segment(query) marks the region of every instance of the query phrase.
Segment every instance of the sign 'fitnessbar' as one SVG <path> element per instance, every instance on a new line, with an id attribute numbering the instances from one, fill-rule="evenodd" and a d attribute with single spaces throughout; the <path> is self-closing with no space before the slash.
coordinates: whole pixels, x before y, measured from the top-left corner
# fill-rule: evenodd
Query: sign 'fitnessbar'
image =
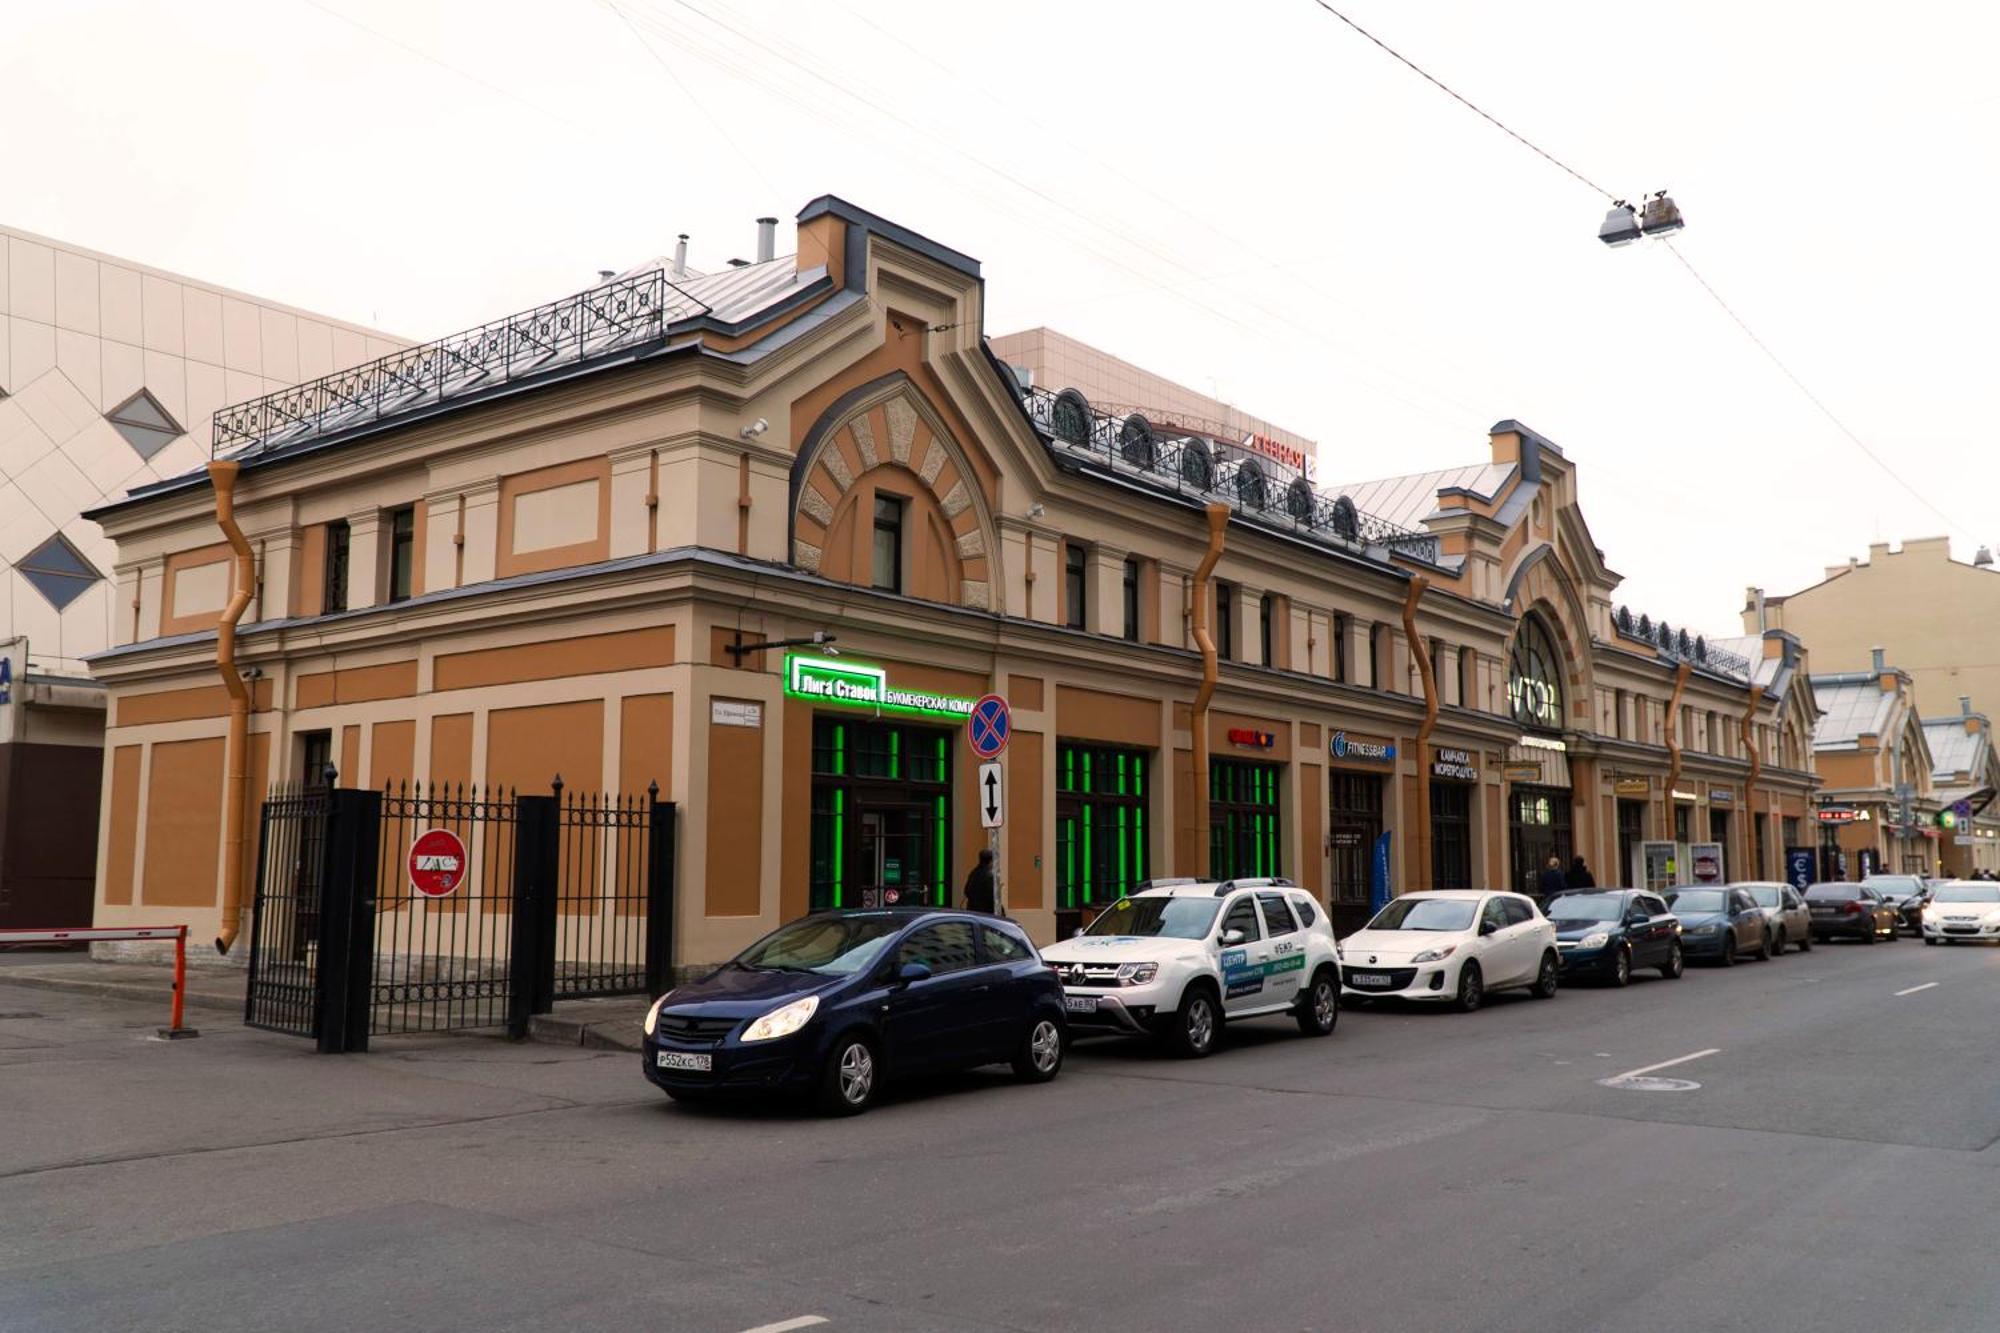
<path id="1" fill-rule="evenodd" d="M 972 711 L 976 700 L 891 685 L 885 668 L 794 654 L 787 656 L 785 691 L 789 696 L 824 704 L 831 704 L 906 715 L 964 720 Z"/>

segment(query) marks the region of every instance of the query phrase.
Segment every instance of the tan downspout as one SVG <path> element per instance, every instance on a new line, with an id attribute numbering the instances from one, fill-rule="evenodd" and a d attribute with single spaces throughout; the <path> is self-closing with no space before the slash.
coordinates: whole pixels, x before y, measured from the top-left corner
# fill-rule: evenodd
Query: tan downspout
<path id="1" fill-rule="evenodd" d="M 1430 660 L 1427 643 L 1417 634 L 1416 613 L 1420 599 L 1429 586 L 1427 577 L 1419 575 L 1410 579 L 1403 614 L 1403 625 L 1409 649 L 1418 666 L 1424 693 L 1425 709 L 1416 737 L 1417 782 L 1415 811 L 1412 818 L 1413 886 L 1420 889 L 1429 887 L 1433 881 L 1430 839 L 1430 742 L 1439 711 L 1439 705 L 1433 664 Z"/>
<path id="2" fill-rule="evenodd" d="M 1210 577 L 1222 554 L 1230 509 L 1226 504 L 1212 503 L 1205 508 L 1209 532 L 1207 548 L 1194 574 L 1192 588 L 1192 635 L 1202 655 L 1202 675 L 1189 718 L 1193 752 L 1194 808 L 1191 814 L 1196 834 L 1196 866 L 1181 868 L 1183 872 L 1206 878 L 1211 860 L 1209 749 L 1208 709 L 1218 680 L 1217 652 L 1208 622 L 1212 600 L 1209 595 Z"/>
<path id="3" fill-rule="evenodd" d="M 1665 795 L 1665 824 L 1662 830 L 1662 840 L 1671 840 L 1675 827 L 1676 791 L 1682 767 L 1682 752 L 1679 734 L 1679 722 L 1685 685 L 1691 675 L 1691 665 L 1683 660 L 1677 667 L 1672 695 L 1668 707 L 1665 730 L 1665 739 L 1670 758 Z"/>
<path id="4" fill-rule="evenodd" d="M 219 619 L 215 662 L 229 697 L 225 763 L 224 841 L 226 850 L 221 927 L 214 945 L 225 955 L 238 934 L 243 895 L 244 807 L 247 783 L 247 726 L 251 695 L 235 663 L 236 626 L 252 598 L 254 587 L 254 555 L 234 516 L 234 494 L 239 464 L 233 461 L 211 461 L 207 468 L 215 491 L 216 520 L 235 555 L 234 590 Z"/>
<path id="5" fill-rule="evenodd" d="M 1746 780 L 1743 840 L 1744 858 L 1740 864 L 1749 865 L 1756 857 L 1755 821 L 1757 817 L 1755 807 L 1756 787 L 1761 775 L 1762 765 L 1761 752 L 1754 742 L 1754 718 L 1762 696 L 1761 687 L 1753 683 L 1749 686 L 1746 708 L 1740 722 L 1740 737 L 1750 757 L 1750 769 Z M 1760 880 L 1765 877 L 1766 867 L 1758 863 L 1747 878 Z"/>

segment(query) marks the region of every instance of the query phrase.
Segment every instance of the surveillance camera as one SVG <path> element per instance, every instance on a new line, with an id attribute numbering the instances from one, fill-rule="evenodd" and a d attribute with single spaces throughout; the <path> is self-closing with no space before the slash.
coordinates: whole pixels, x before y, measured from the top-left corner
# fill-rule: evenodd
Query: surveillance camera
<path id="1" fill-rule="evenodd" d="M 837 657 L 841 655 L 841 650 L 836 646 L 829 644 L 823 647 L 821 651 L 826 655 L 830 657 Z"/>
<path id="2" fill-rule="evenodd" d="M 765 434 L 769 427 L 768 420 L 760 417 L 756 421 L 742 429 L 740 434 L 743 439 L 750 439 Z"/>

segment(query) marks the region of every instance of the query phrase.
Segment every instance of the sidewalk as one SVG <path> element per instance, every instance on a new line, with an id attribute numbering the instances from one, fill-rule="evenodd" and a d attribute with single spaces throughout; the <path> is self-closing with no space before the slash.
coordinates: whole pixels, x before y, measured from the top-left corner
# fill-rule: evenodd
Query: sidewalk
<path id="1" fill-rule="evenodd" d="M 653 1000 L 643 995 L 601 999 L 560 1001 L 552 1014 L 534 1016 L 530 1021 L 530 1040 L 597 1049 L 640 1051 L 642 1022 Z"/>
<path id="2" fill-rule="evenodd" d="M 99 962 L 82 953 L 0 953 L 0 986 L 11 984 L 37 989 L 61 991 L 158 1004 L 163 1021 L 171 1008 L 173 969 L 170 964 Z M 234 967 L 189 967 L 186 974 L 185 1009 L 232 1012 L 240 1018 L 244 1012 L 248 971 Z"/>

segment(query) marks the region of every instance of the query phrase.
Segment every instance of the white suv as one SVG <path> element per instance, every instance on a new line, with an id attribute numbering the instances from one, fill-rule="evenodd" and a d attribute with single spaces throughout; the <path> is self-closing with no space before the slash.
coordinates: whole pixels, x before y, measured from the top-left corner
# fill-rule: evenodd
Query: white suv
<path id="1" fill-rule="evenodd" d="M 1258 878 L 1215 883 L 1191 880 L 1157 880 L 1103 911 L 1084 932 L 1040 952 L 1062 981 L 1071 1030 L 1159 1034 L 1184 1056 L 1198 1058 L 1211 1053 L 1224 1021 L 1290 1013 L 1306 1035 L 1329 1036 L 1337 1023 L 1341 958 L 1327 917 L 1310 896 L 1285 879 Z"/>

